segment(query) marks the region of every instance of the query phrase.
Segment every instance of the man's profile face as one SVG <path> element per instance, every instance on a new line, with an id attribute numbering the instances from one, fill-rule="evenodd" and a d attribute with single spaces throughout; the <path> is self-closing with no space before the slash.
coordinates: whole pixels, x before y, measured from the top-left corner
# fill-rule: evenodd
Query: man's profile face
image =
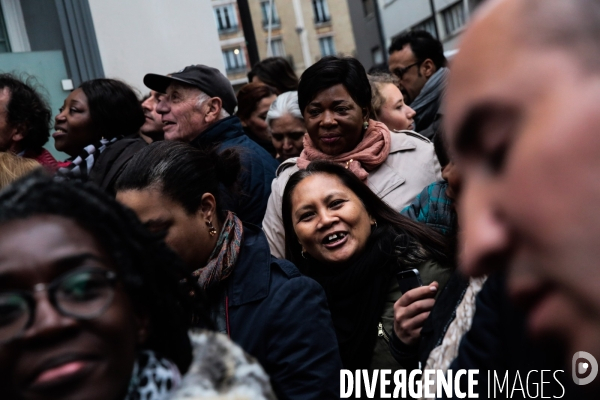
<path id="1" fill-rule="evenodd" d="M 156 107 L 158 104 L 161 94 L 151 89 L 150 95 L 147 99 L 143 101 L 142 106 L 144 113 L 145 119 L 144 123 L 140 129 L 141 133 L 148 134 L 155 136 L 158 132 L 162 137 L 163 129 L 162 119 L 161 115 L 156 112 Z"/>
<path id="2" fill-rule="evenodd" d="M 389 69 L 391 73 L 396 75 L 400 80 L 401 88 L 405 98 L 405 103 L 410 104 L 418 96 L 427 80 L 419 71 L 420 65 L 411 48 L 409 44 L 406 44 L 401 50 L 393 52 L 389 57 Z"/>
<path id="3" fill-rule="evenodd" d="M 462 230 L 461 268 L 470 275 L 482 275 L 498 268 L 507 269 L 509 294 L 526 305 L 529 310 L 528 324 L 531 334 L 556 336 L 568 344 L 570 355 L 582 349 L 600 357 L 600 197 L 600 73 L 584 71 L 574 54 L 565 49 L 525 43 L 518 27 L 523 25 L 517 0 L 507 0 L 477 20 L 465 36 L 459 53 L 455 59 L 447 91 L 445 121 L 449 141 L 461 171 L 463 182 L 458 213 Z"/>
<path id="4" fill-rule="evenodd" d="M 156 111 L 161 115 L 163 126 L 165 140 L 174 140 L 186 142 L 190 142 L 206 129 L 209 124 L 205 120 L 206 108 L 206 104 L 198 104 L 198 98 L 202 92 L 198 89 L 192 87 L 174 84 L 171 84 L 166 91 L 166 96 L 159 96 L 159 101 L 156 107 Z"/>

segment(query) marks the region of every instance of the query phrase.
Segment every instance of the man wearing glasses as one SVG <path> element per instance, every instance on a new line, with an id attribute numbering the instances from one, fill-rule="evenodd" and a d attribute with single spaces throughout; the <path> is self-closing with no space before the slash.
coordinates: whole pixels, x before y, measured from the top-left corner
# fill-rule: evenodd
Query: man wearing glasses
<path id="1" fill-rule="evenodd" d="M 439 112 L 442 94 L 445 86 L 448 71 L 446 67 L 447 63 L 441 42 L 425 31 L 411 31 L 396 38 L 392 43 L 389 49 L 389 66 L 390 72 L 396 75 L 400 80 L 400 88 L 403 93 L 405 101 L 416 113 L 415 119 L 416 131 L 429 138 L 433 137 L 437 123 L 432 126 Z"/>

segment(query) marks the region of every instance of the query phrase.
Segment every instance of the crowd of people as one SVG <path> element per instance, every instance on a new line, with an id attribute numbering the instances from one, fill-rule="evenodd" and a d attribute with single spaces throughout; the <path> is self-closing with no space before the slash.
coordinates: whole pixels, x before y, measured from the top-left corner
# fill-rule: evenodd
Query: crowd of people
<path id="1" fill-rule="evenodd" d="M 3 399 L 59 399 L 158 400 L 191 398 L 254 399 L 333 399 L 341 396 L 340 370 L 393 371 L 478 369 L 483 372 L 477 392 L 482 399 L 492 384 L 484 370 L 499 374 L 542 370 L 568 370 L 544 391 L 556 398 L 597 398 L 600 385 L 580 383 L 599 371 L 587 357 L 600 357 L 600 277 L 597 265 L 600 190 L 595 175 L 600 149 L 597 114 L 600 4 L 593 0 L 487 0 L 472 19 L 455 58 L 447 61 L 441 43 L 426 31 L 411 31 L 396 38 L 389 48 L 388 71 L 368 73 L 358 59 L 324 56 L 298 76 L 283 57 L 260 60 L 237 93 L 220 70 L 200 63 L 169 74 L 148 73 L 143 79 L 150 92 L 141 99 L 129 85 L 116 79 L 92 79 L 70 92 L 51 124 L 52 113 L 33 80 L 0 73 L 0 385 Z M 58 162 L 47 149 L 52 124 L 55 148 L 69 157 Z M 519 394 L 504 392 L 505 398 L 527 397 L 537 382 L 527 380 Z M 590 369 L 583 373 L 574 355 L 583 352 Z"/>

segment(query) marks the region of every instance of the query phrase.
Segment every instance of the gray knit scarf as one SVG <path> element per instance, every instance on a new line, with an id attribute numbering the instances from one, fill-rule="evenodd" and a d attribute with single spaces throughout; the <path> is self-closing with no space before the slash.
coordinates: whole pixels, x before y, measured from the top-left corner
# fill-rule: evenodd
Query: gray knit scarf
<path id="1" fill-rule="evenodd" d="M 445 67 L 442 67 L 432 75 L 430 79 L 426 83 L 419 94 L 409 106 L 419 115 L 419 111 L 427 107 L 431 103 L 441 98 L 442 91 L 444 90 L 449 69 Z"/>

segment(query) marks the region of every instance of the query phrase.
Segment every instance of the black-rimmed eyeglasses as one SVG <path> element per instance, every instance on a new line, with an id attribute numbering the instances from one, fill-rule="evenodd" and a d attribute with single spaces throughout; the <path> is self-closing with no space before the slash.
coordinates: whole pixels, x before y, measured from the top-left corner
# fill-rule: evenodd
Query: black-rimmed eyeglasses
<path id="1" fill-rule="evenodd" d="M 420 64 L 420 62 L 416 62 L 404 68 L 398 68 L 394 69 L 394 73 L 399 79 L 403 79 L 404 74 L 412 67 Z"/>
<path id="2" fill-rule="evenodd" d="M 95 268 L 90 268 L 73 271 L 59 277 L 47 285 L 40 283 L 34 286 L 34 291 L 18 291 L 0 292 L 0 343 L 5 343 L 22 335 L 32 324 L 34 320 L 36 301 L 33 293 L 47 291 L 49 300 L 56 310 L 63 315 L 78 319 L 92 319 L 102 314 L 111 303 L 114 296 L 114 286 L 116 282 L 116 272 Z"/>

